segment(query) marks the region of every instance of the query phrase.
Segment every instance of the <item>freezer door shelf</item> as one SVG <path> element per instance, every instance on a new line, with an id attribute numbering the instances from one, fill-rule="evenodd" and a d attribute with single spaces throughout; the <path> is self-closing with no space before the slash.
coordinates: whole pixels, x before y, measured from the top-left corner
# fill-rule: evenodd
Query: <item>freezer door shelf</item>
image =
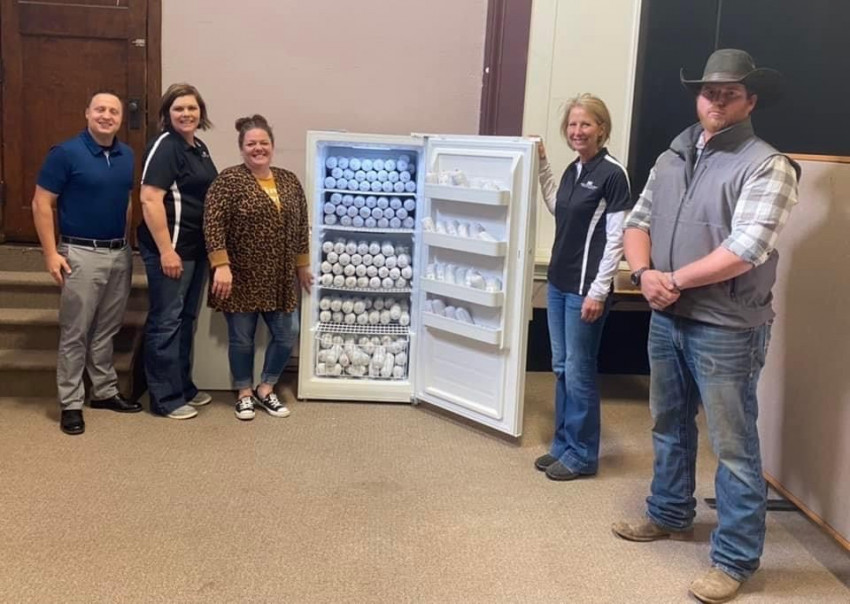
<path id="1" fill-rule="evenodd" d="M 504 292 L 490 292 L 461 285 L 449 283 L 432 279 L 421 278 L 419 282 L 422 289 L 427 292 L 443 296 L 461 300 L 484 306 L 497 308 L 503 306 L 504 296 Z"/>
<path id="2" fill-rule="evenodd" d="M 469 187 L 464 187 L 444 185 L 425 184 L 425 196 L 433 199 L 448 200 L 452 201 L 495 206 L 505 206 L 509 205 L 511 196 L 510 191 L 504 190 L 492 190 Z"/>
<path id="3" fill-rule="evenodd" d="M 488 344 L 498 345 L 501 346 L 502 342 L 502 329 L 494 329 L 451 319 L 433 313 L 423 312 L 421 316 L 424 325 L 459 335 Z"/>
<path id="4" fill-rule="evenodd" d="M 505 257 L 508 244 L 504 241 L 490 241 L 468 238 L 433 232 L 423 232 L 423 241 L 430 246 L 472 253 L 486 256 L 497 257 Z"/>

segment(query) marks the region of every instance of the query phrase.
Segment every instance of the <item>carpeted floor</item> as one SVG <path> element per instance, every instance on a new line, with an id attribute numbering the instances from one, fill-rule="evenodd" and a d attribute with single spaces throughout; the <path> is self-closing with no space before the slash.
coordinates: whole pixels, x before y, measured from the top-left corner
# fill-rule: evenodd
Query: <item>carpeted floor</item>
<path id="1" fill-rule="evenodd" d="M 279 419 L 260 413 L 252 423 L 234 419 L 230 393 L 223 393 L 194 420 L 178 422 L 141 414 L 128 416 L 86 409 L 87 433 L 79 438 L 62 435 L 57 426 L 58 413 L 52 400 L 0 399 L 0 502 L 0 602 L 678 602 L 686 602 L 689 581 L 708 567 L 709 534 L 716 516 L 701 500 L 712 495 L 713 460 L 704 441 L 699 464 L 699 515 L 695 541 L 634 544 L 613 538 L 609 526 L 616 518 L 641 516 L 652 468 L 645 381 L 641 378 L 604 377 L 603 458 L 599 476 L 569 483 L 553 483 L 531 467 L 550 437 L 552 376 L 529 373 L 524 437 L 520 443 L 482 431 L 423 406 L 296 402 L 291 418 Z M 850 556 L 799 513 L 770 513 L 764 566 L 744 588 L 740 602 L 850 602 Z"/>

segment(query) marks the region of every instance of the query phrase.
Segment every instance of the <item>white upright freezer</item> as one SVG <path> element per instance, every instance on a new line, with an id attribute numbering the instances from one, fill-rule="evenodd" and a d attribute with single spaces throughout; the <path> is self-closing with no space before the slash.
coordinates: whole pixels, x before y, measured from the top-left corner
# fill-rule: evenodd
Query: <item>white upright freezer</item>
<path id="1" fill-rule="evenodd" d="M 302 298 L 299 396 L 306 399 L 388 402 L 426 402 L 516 437 L 522 429 L 527 331 L 531 313 L 537 173 L 535 141 L 523 138 L 435 135 L 400 136 L 310 131 L 307 137 L 307 171 L 305 185 L 311 224 L 311 266 L 317 279 L 312 292 Z"/>

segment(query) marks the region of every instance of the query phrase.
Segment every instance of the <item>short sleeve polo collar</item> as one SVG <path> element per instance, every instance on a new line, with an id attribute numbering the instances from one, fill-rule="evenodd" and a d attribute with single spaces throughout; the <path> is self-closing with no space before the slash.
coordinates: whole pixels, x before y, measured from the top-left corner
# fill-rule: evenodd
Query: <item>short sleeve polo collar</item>
<path id="1" fill-rule="evenodd" d="M 108 148 L 102 147 L 93 137 L 87 128 L 81 132 L 81 137 L 88 150 L 95 156 L 102 155 L 107 149 L 111 155 L 121 155 L 121 149 L 117 137 L 113 137 L 112 145 Z"/>

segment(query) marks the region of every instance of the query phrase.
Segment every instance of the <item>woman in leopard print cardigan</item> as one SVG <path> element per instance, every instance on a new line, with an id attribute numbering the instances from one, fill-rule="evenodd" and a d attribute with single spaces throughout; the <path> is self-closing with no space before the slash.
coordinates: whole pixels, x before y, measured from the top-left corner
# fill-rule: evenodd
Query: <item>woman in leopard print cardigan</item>
<path id="1" fill-rule="evenodd" d="M 236 416 L 244 420 L 253 419 L 255 405 L 259 405 L 273 416 L 284 417 L 290 413 L 275 394 L 274 388 L 290 356 L 298 334 L 297 300 L 298 284 L 308 291 L 313 280 L 309 268 L 309 243 L 307 209 L 303 189 L 294 173 L 270 165 L 274 150 L 273 130 L 261 115 L 237 119 L 238 140 L 243 163 L 223 170 L 209 188 L 205 201 L 204 232 L 210 264 L 214 272 L 208 298 L 210 307 L 224 312 L 228 327 L 230 368 L 237 391 Z M 266 350 L 260 385 L 253 389 L 254 336 L 260 315 L 268 326 L 272 338 Z"/>

